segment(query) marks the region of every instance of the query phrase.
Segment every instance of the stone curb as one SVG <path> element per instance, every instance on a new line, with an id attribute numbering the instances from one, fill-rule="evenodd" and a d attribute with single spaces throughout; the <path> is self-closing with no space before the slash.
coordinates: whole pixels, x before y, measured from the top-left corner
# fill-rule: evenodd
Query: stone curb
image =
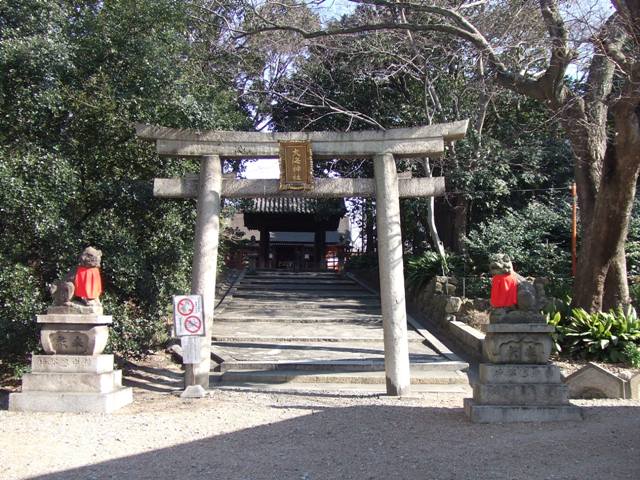
<path id="1" fill-rule="evenodd" d="M 483 345 L 485 337 L 484 333 L 474 328 L 463 322 L 456 320 L 448 320 L 442 324 L 457 344 L 463 347 L 466 352 L 475 358 L 481 359 L 482 357 Z"/>

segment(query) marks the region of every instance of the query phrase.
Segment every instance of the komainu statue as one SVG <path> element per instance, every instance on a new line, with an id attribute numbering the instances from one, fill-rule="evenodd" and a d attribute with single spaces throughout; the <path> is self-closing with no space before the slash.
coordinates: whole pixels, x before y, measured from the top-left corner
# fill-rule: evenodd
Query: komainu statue
<path id="1" fill-rule="evenodd" d="M 538 278 L 532 281 L 525 278 L 515 272 L 510 256 L 503 254 L 496 254 L 491 257 L 490 270 L 492 274 L 491 303 L 492 310 L 491 321 L 495 323 L 516 322 L 520 323 L 540 321 L 540 310 L 544 308 L 547 302 L 544 290 L 546 279 Z"/>
<path id="2" fill-rule="evenodd" d="M 99 298 L 102 292 L 102 283 L 100 273 L 100 268 L 102 252 L 92 247 L 88 247 L 82 253 L 79 258 L 79 265 L 69 271 L 67 275 L 61 279 L 54 282 L 51 287 L 51 291 L 53 298 L 53 306 L 73 306 L 77 305 L 88 306 L 97 306 L 101 305 Z"/>

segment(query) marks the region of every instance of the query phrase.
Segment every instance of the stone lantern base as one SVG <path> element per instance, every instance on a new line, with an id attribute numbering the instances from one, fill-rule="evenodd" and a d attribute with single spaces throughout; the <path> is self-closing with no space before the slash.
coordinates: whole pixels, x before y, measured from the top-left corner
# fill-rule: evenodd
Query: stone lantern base
<path id="1" fill-rule="evenodd" d="M 101 309 L 90 313 L 66 313 L 60 311 L 62 307 L 51 307 L 57 309 L 56 313 L 38 316 L 38 323 L 42 323 L 41 342 L 48 355 L 34 355 L 32 359 L 32 372 L 24 376 L 22 382 L 22 392 L 10 394 L 9 410 L 18 411 L 79 412 L 110 413 L 132 402 L 132 388 L 122 387 L 122 370 L 114 370 L 114 355 L 102 354 L 108 335 L 108 325 L 112 320 L 110 316 L 102 315 Z M 74 312 L 83 307 L 73 307 Z M 96 307 L 85 307 L 89 309 L 96 310 Z"/>

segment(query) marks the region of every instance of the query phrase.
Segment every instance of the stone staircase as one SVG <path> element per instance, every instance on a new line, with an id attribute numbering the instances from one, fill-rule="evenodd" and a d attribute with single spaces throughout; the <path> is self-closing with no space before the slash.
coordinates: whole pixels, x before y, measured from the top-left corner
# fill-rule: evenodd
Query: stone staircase
<path id="1" fill-rule="evenodd" d="M 264 270 L 243 275 L 216 309 L 212 339 L 213 358 L 216 362 L 210 376 L 212 386 L 266 390 L 351 390 L 385 393 L 384 354 L 382 320 L 378 295 L 368 290 L 350 278 L 330 272 L 288 272 Z M 470 392 L 464 370 L 468 367 L 427 332 L 410 326 L 408 335 L 413 391 L 444 392 Z"/>

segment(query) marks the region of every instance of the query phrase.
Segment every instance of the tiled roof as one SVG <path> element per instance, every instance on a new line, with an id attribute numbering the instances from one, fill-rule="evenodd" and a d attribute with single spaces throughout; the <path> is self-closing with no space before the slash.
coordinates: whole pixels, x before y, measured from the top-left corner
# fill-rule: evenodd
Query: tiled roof
<path id="1" fill-rule="evenodd" d="M 279 213 L 322 214 L 336 214 L 342 216 L 347 212 L 343 200 L 338 199 L 334 200 L 320 200 L 307 198 L 291 197 L 277 197 L 275 198 L 254 198 L 248 201 L 241 210 L 247 213 Z"/>

